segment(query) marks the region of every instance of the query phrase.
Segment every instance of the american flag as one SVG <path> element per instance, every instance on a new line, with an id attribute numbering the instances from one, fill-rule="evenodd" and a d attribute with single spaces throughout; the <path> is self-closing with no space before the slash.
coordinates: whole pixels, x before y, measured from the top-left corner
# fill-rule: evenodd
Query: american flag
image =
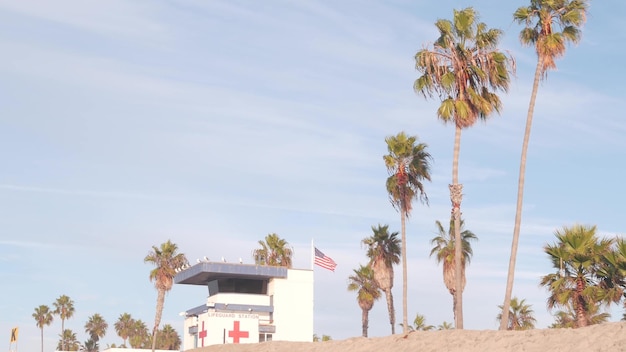
<path id="1" fill-rule="evenodd" d="M 315 253 L 314 264 L 315 264 L 323 268 L 330 270 L 334 272 L 335 269 L 337 265 L 332 258 L 331 258 L 327 256 L 322 252 L 316 248 L 315 249 Z"/>

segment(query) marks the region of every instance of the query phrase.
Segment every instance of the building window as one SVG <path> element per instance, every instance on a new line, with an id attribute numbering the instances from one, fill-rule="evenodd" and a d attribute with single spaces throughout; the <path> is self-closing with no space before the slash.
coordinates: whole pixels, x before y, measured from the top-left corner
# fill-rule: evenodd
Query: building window
<path id="1" fill-rule="evenodd" d="M 273 341 L 272 340 L 272 334 L 259 333 L 259 342 Z"/>
<path id="2" fill-rule="evenodd" d="M 227 278 L 209 281 L 207 285 L 209 292 L 209 297 L 219 293 L 237 293 L 260 294 L 267 294 L 267 286 L 268 280 L 229 278 Z"/>

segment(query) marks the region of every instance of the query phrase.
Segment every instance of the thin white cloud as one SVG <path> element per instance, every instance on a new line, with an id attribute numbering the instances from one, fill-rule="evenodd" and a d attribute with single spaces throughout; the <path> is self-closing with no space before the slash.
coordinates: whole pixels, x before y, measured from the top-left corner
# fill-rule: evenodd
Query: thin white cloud
<path id="1" fill-rule="evenodd" d="M 144 36 L 148 33 L 155 36 L 163 35 L 163 25 L 149 18 L 149 14 L 154 11 L 148 3 L 138 3 L 116 0 L 103 1 L 83 0 L 57 0 L 53 2 L 34 0 L 22 0 L 18 1 L 0 0 L 0 9 L 17 13 L 27 16 L 104 34 L 112 34 L 120 36 Z"/>
<path id="2" fill-rule="evenodd" d="M 14 241 L 8 240 L 10 241 L 4 240 L 0 242 L 0 243 L 7 246 L 24 247 L 41 247 L 49 245 L 47 244 L 34 242 Z"/>
<path id="3" fill-rule="evenodd" d="M 128 198 L 146 200 L 173 200 L 174 198 L 155 195 L 150 195 L 126 192 L 106 192 L 102 191 L 80 190 L 63 189 L 57 188 L 39 187 L 4 184 L 0 184 L 0 190 L 23 192 L 29 192 L 76 196 L 96 197 L 109 198 Z"/>

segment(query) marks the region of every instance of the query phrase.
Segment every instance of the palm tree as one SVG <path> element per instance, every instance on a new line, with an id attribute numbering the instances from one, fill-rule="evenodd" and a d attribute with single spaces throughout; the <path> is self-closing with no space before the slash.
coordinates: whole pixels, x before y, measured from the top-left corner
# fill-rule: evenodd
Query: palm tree
<path id="1" fill-rule="evenodd" d="M 622 294 L 624 298 L 623 305 L 625 311 L 621 320 L 626 321 L 626 257 L 626 238 L 617 238 L 616 241 L 615 258 L 612 264 L 615 266 L 619 276 L 614 280 L 613 284 L 620 286 L 622 290 Z"/>
<path id="2" fill-rule="evenodd" d="M 536 321 L 531 305 L 525 303 L 525 299 L 519 300 L 515 297 L 511 299 L 510 310 L 508 317 L 509 321 L 507 325 L 507 330 L 525 330 L 534 329 Z M 501 321 L 502 317 L 502 312 L 497 317 L 497 321 Z M 497 306 L 501 309 L 503 306 Z"/>
<path id="3" fill-rule="evenodd" d="M 457 303 L 456 286 L 456 274 L 457 274 L 455 257 L 456 253 L 454 223 L 452 218 L 447 233 L 439 221 L 435 221 L 438 231 L 438 235 L 431 240 L 431 244 L 435 246 L 431 249 L 430 256 L 435 256 L 438 263 L 443 263 L 443 282 L 453 298 L 453 310 L 456 322 Z M 460 226 L 462 242 L 462 255 L 460 275 L 462 283 L 461 290 L 465 290 L 466 280 L 465 272 L 466 266 L 470 263 L 473 252 L 470 241 L 477 240 L 477 236 L 469 230 L 464 230 L 464 220 L 460 219 Z"/>
<path id="4" fill-rule="evenodd" d="M 139 319 L 140 320 L 134 320 L 133 326 L 132 328 L 132 332 L 129 336 L 129 343 L 131 347 L 137 349 L 144 348 L 150 345 L 151 341 L 150 340 L 149 331 L 146 325 L 143 321 Z"/>
<path id="5" fill-rule="evenodd" d="M 462 186 L 458 181 L 458 168 L 461 133 L 462 129 L 472 126 L 478 120 L 486 120 L 494 111 L 499 112 L 502 104 L 496 92 L 500 91 L 507 92 L 510 80 L 510 74 L 514 69 L 514 59 L 497 50 L 498 42 L 503 32 L 498 29 L 489 29 L 486 24 L 478 21 L 478 14 L 472 7 L 461 10 L 454 10 L 453 21 L 441 19 L 435 23 L 440 35 L 433 45 L 432 49 L 424 48 L 415 55 L 416 68 L 422 75 L 415 81 L 414 90 L 428 98 L 438 95 L 442 102 L 437 111 L 438 118 L 445 122 L 452 122 L 455 126 L 452 178 L 452 184 L 449 186 L 456 231 L 455 236 L 457 242 L 461 242 L 460 227 L 459 223 L 461 214 Z M 456 302 L 455 324 L 458 329 L 463 329 L 462 304 L 462 288 L 461 273 L 456 274 Z M 456 270 L 461 270 L 461 248 L 457 246 Z"/>
<path id="6" fill-rule="evenodd" d="M 376 227 L 372 226 L 373 235 L 362 240 L 362 243 L 368 247 L 367 255 L 370 260 L 369 265 L 372 269 L 374 273 L 374 279 L 379 288 L 385 292 L 392 334 L 395 334 L 395 315 L 392 292 L 394 277 L 393 265 L 400 262 L 401 245 L 397 232 L 389 233 L 387 224 L 383 226 L 379 225 Z"/>
<path id="7" fill-rule="evenodd" d="M 618 237 L 613 242 L 614 246 L 606 253 L 602 255 L 602 262 L 596 272 L 599 282 L 598 284 L 600 288 L 599 293 L 598 300 L 608 306 L 613 303 L 618 303 L 624 299 L 622 304 L 626 311 L 626 238 Z M 622 320 L 626 320 L 626 313 L 624 313 Z"/>
<path id="8" fill-rule="evenodd" d="M 359 306 L 362 310 L 362 337 L 368 337 L 369 313 L 373 306 L 375 301 L 379 299 L 381 295 L 380 290 L 374 279 L 374 273 L 370 266 L 366 266 L 360 265 L 359 269 L 353 269 L 353 275 L 349 275 L 348 291 L 357 291 L 357 301 Z"/>
<path id="9" fill-rule="evenodd" d="M 555 322 L 549 328 L 574 328 L 578 327 L 577 320 L 577 315 L 575 311 L 570 304 L 566 305 L 566 310 L 560 310 L 555 313 Z M 600 312 L 600 304 L 596 304 L 588 306 L 586 320 L 588 325 L 602 324 L 608 321 L 610 317 L 610 314 L 606 312 Z"/>
<path id="10" fill-rule="evenodd" d="M 78 351 L 80 347 L 80 343 L 78 341 L 74 332 L 70 329 L 65 329 L 61 335 L 59 335 L 60 339 L 57 346 L 57 350 L 62 351 Z"/>
<path id="11" fill-rule="evenodd" d="M 581 27 L 586 20 L 587 0 L 530 0 L 530 5 L 518 8 L 513 15 L 515 21 L 526 26 L 519 35 L 521 43 L 526 46 L 534 45 L 538 58 L 534 76 L 533 86 L 527 116 L 520 163 L 516 211 L 506 289 L 502 312 L 503 318 L 500 325 L 500 330 L 505 330 L 514 280 L 515 267 L 521 222 L 527 153 L 536 98 L 540 80 L 546 77 L 548 70 L 556 68 L 555 60 L 565 55 L 567 43 L 577 43 L 581 37 Z"/>
<path id="12" fill-rule="evenodd" d="M 64 325 L 64 321 L 72 317 L 75 311 L 74 304 L 73 300 L 72 300 L 66 295 L 61 295 L 53 304 L 55 308 L 53 313 L 61 318 L 62 324 L 62 337 L 65 332 Z M 61 348 L 65 351 L 66 346 L 62 344 Z M 66 341 L 62 338 L 62 342 Z"/>
<path id="13" fill-rule="evenodd" d="M 43 332 L 44 326 L 50 326 L 53 321 L 53 314 L 47 305 L 41 305 L 35 309 L 35 311 L 32 315 L 36 321 L 36 325 L 41 331 L 41 348 L 42 352 L 43 352 Z"/>
<path id="14" fill-rule="evenodd" d="M 450 323 L 445 321 L 443 322 L 438 327 L 437 325 L 437 330 L 449 330 L 454 329 L 454 326 Z"/>
<path id="15" fill-rule="evenodd" d="M 150 281 L 154 283 L 158 293 L 155 319 L 152 336 L 152 352 L 156 347 L 156 338 L 161 318 L 164 305 L 164 301 L 166 292 L 170 291 L 173 285 L 173 280 L 176 273 L 175 269 L 188 264 L 188 260 L 183 253 L 178 253 L 178 246 L 169 240 L 158 247 L 152 245 L 152 251 L 144 258 L 144 262 L 153 264 L 155 267 L 149 274 Z"/>
<path id="16" fill-rule="evenodd" d="M 313 337 L 313 342 L 322 342 L 331 341 L 332 339 L 332 337 L 328 335 L 322 335 L 321 339 L 317 334 L 314 334 Z"/>
<path id="17" fill-rule="evenodd" d="M 550 328 L 576 328 L 576 315 L 574 311 L 570 309 L 566 311 L 561 310 L 557 311 L 554 315 L 555 319 L 554 323 L 550 325 Z"/>
<path id="18" fill-rule="evenodd" d="M 427 331 L 435 329 L 435 327 L 431 325 L 427 325 L 426 322 L 425 316 L 421 315 L 422 314 L 417 313 L 412 326 L 411 325 L 407 326 L 407 329 L 411 331 Z"/>
<path id="19" fill-rule="evenodd" d="M 108 328 L 108 324 L 100 314 L 97 313 L 89 317 L 88 321 L 85 325 L 85 331 L 90 337 L 93 341 L 97 342 L 105 335 Z"/>
<path id="20" fill-rule="evenodd" d="M 119 337 L 123 338 L 123 346 L 127 348 L 126 342 L 128 338 L 132 333 L 134 324 L 134 321 L 130 314 L 124 313 L 119 316 L 118 321 L 114 325 L 116 331 Z"/>
<path id="21" fill-rule="evenodd" d="M 617 303 L 626 297 L 626 239 L 622 238 L 616 238 L 614 244 L 613 248 L 602 256 L 602 262 L 596 273 L 598 277 L 601 290 L 599 299 L 604 302 Z M 626 306 L 626 299 L 624 302 Z"/>
<path id="22" fill-rule="evenodd" d="M 99 345 L 97 341 L 91 338 L 88 340 L 87 340 L 83 346 L 81 346 L 80 350 L 86 352 L 98 352 L 99 350 Z"/>
<path id="23" fill-rule="evenodd" d="M 158 348 L 164 350 L 180 350 L 181 341 L 180 337 L 176 330 L 169 324 L 165 324 L 159 334 Z"/>
<path id="24" fill-rule="evenodd" d="M 407 257 L 406 226 L 405 221 L 409 216 L 412 209 L 412 200 L 416 198 L 427 204 L 428 199 L 421 181 L 430 179 L 430 167 L 431 155 L 426 151 L 427 145 L 423 143 L 416 144 L 418 138 L 414 136 L 407 136 L 403 131 L 394 136 L 385 138 L 389 154 L 383 157 L 390 176 L 386 179 L 386 187 L 393 205 L 400 212 L 401 218 L 402 261 L 403 277 L 403 321 L 404 333 L 408 334 L 407 301 Z"/>
<path id="25" fill-rule="evenodd" d="M 548 309 L 552 309 L 558 306 L 563 307 L 570 305 L 576 314 L 576 327 L 583 327 L 588 325 L 591 312 L 591 308 L 601 303 L 607 304 L 614 303 L 603 292 L 598 272 L 601 267 L 603 256 L 611 251 L 614 240 L 604 238 L 600 239 L 596 235 L 596 226 L 574 225 L 555 232 L 558 242 L 544 247 L 544 251 L 548 254 L 557 272 L 542 277 L 540 284 L 548 288 L 550 295 L 547 302 Z"/>
<path id="26" fill-rule="evenodd" d="M 252 254 L 256 264 L 291 268 L 292 264 L 293 249 L 286 240 L 282 239 L 275 233 L 271 233 L 265 237 L 265 241 L 259 240 L 258 242 L 261 248 L 255 249 Z"/>

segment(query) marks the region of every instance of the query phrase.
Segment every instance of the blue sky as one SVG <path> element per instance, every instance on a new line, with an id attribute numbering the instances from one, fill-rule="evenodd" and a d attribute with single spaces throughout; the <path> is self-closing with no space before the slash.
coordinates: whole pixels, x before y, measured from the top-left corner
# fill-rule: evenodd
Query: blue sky
<path id="1" fill-rule="evenodd" d="M 439 18 L 451 18 L 453 10 L 473 6 L 489 26 L 505 30 L 500 47 L 515 56 L 518 70 L 500 115 L 463 132 L 459 176 L 464 186 L 463 215 L 467 228 L 478 234 L 464 296 L 465 329 L 496 329 L 497 306 L 503 301 L 515 208 L 519 156 L 535 64 L 535 52 L 518 44 L 519 26 L 511 21 L 513 10 L 529 2 L 479 1 L 158 1 L 0 0 L 0 279 L 4 283 L 0 303 L 0 332 L 20 326 L 19 350 L 40 350 L 40 333 L 31 315 L 36 307 L 66 294 L 75 301 L 76 315 L 65 323 L 85 342 L 84 324 L 93 313 L 100 313 L 111 325 L 101 345 L 121 342 L 112 325 L 125 312 L 152 325 L 157 294 L 147 277 L 151 267 L 142 262 L 151 247 L 171 238 L 192 262 L 205 255 L 249 262 L 259 239 L 274 231 L 295 247 L 294 267 L 309 268 L 311 241 L 339 264 L 335 273 L 315 268 L 315 333 L 341 339 L 361 335 L 361 314 L 353 293 L 346 292 L 347 276 L 367 259 L 359 241 L 371 234 L 371 226 L 384 223 L 399 232 L 400 216 L 392 207 L 385 192 L 384 137 L 403 131 L 420 137 L 434 158 L 431 183 L 425 184 L 431 206 L 416 204 L 408 225 L 409 321 L 420 312 L 432 326 L 453 321 L 451 297 L 443 284 L 441 269 L 429 255 L 436 219 L 445 223 L 451 213 L 447 187 L 451 179 L 453 128 L 436 120 L 437 101 L 428 101 L 413 92 L 414 53 L 438 37 L 433 23 Z M 539 277 L 552 271 L 542 247 L 553 240 L 554 230 L 577 223 L 597 225 L 600 233 L 611 237 L 624 232 L 619 216 L 626 151 L 626 124 L 617 109 L 625 99 L 622 64 L 626 56 L 619 44 L 626 41 L 624 3 L 592 2 L 580 45 L 571 48 L 539 89 L 528 161 L 524 210 L 514 294 L 532 305 L 541 328 L 554 322 L 545 307 L 546 291 L 538 286 Z M 182 332 L 180 312 L 203 303 L 207 292 L 201 288 L 176 285 L 166 298 L 163 320 Z M 381 299 L 370 312 L 370 337 L 390 333 L 385 302 Z M 44 347 L 52 351 L 61 329 L 59 319 L 44 330 Z M 398 265 L 395 290 L 397 320 L 401 322 L 401 270 Z M 622 312 L 617 308 L 611 320 L 619 320 Z"/>

